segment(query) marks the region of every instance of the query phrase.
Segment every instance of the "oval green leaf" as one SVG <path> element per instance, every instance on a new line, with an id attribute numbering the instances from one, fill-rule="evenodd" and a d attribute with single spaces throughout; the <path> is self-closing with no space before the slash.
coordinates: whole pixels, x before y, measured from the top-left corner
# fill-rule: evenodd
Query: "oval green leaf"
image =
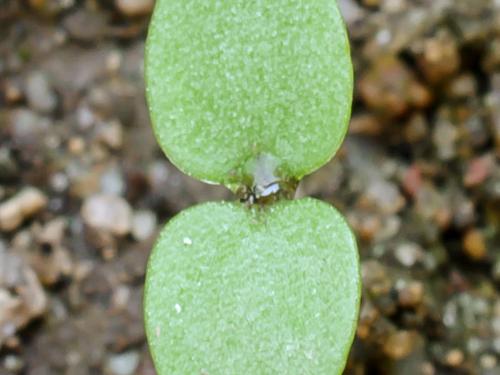
<path id="1" fill-rule="evenodd" d="M 236 203 L 209 203 L 186 210 L 170 221 L 163 230 L 150 258 L 146 279 L 145 300 L 145 316 L 147 337 L 157 371 L 160 375 L 187 374 L 299 374 L 330 375 L 341 374 L 354 336 L 360 300 L 360 284 L 358 254 L 355 240 L 343 217 L 332 207 L 314 199 L 308 198 L 294 201 L 283 201 L 266 208 L 249 208 Z"/>
<path id="2" fill-rule="evenodd" d="M 226 184 L 251 183 L 259 160 L 273 160 L 267 168 L 282 180 L 298 179 L 320 167 L 332 157 L 341 144 L 347 129 L 352 99 L 352 67 L 346 30 L 335 0 L 295 1 L 285 0 L 263 1 L 234 0 L 230 1 L 210 0 L 157 0 L 149 31 L 146 52 L 146 79 L 148 103 L 155 133 L 161 147 L 174 164 L 187 174 L 203 180 Z"/>

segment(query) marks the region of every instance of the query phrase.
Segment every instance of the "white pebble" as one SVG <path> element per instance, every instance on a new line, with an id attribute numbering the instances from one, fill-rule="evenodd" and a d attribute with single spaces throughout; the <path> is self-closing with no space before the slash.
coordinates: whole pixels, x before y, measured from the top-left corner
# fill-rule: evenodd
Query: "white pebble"
<path id="1" fill-rule="evenodd" d="M 143 241 L 151 237 L 155 230 L 157 225 L 157 220 L 155 215 L 152 211 L 146 210 L 141 210 L 134 213 L 132 224 L 132 234 L 135 239 L 139 241 Z"/>
<path id="2" fill-rule="evenodd" d="M 140 361 L 140 356 L 138 352 L 134 351 L 130 351 L 119 354 L 114 355 L 109 358 L 106 365 L 107 369 L 111 374 L 116 375 L 131 375 L 135 373 Z"/>
<path id="3" fill-rule="evenodd" d="M 100 230 L 107 231 L 115 235 L 120 236 L 126 235 L 131 231 L 132 223 L 132 209 L 126 200 L 118 196 L 107 194 L 95 194 L 86 199 L 82 207 L 81 212 L 84 222 L 89 226 Z"/>

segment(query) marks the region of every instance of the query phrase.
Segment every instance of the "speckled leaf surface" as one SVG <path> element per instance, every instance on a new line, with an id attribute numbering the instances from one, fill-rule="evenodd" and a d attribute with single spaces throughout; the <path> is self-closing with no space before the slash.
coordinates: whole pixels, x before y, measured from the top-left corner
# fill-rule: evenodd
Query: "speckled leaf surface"
<path id="1" fill-rule="evenodd" d="M 335 0 L 281 0 L 265 1 L 231 0 L 157 0 L 149 31 L 146 52 L 146 78 L 148 102 L 155 133 L 164 152 L 185 173 L 203 180 L 228 184 L 251 180 L 256 160 L 263 155 L 273 157 L 277 168 L 276 173 L 281 179 L 300 178 L 320 167 L 331 158 L 340 145 L 346 132 L 352 99 L 352 70 L 347 33 Z"/>
<path id="2" fill-rule="evenodd" d="M 152 355 L 159 374 L 163 375 L 206 374 L 212 375 L 227 374 L 341 374 L 352 342 L 357 321 L 360 290 L 358 255 L 355 240 L 343 217 L 330 205 L 310 198 L 283 202 L 264 208 L 248 208 L 238 203 L 212 203 L 196 206 L 181 213 L 169 222 L 163 230 L 151 256 L 146 277 L 145 304 L 146 329 Z"/>

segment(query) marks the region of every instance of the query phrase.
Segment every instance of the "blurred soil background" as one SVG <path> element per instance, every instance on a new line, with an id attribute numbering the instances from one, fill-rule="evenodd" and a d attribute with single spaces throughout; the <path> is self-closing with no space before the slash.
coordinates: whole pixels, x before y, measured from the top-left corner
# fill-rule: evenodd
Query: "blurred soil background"
<path id="1" fill-rule="evenodd" d="M 165 159 L 152 136 L 144 95 L 143 70 L 144 39 L 154 0 L 0 0 L 0 375 L 92 375 L 155 375 L 145 341 L 141 309 L 144 274 L 148 254 L 160 227 L 180 210 L 206 200 L 233 199 L 225 188 L 203 184 L 183 175 Z M 359 327 L 346 374 L 500 375 L 500 0 L 339 0 L 350 31 L 356 75 L 355 101 L 349 136 L 335 160 L 304 180 L 298 192 L 331 202 L 347 216 L 359 239 L 364 287 Z"/>

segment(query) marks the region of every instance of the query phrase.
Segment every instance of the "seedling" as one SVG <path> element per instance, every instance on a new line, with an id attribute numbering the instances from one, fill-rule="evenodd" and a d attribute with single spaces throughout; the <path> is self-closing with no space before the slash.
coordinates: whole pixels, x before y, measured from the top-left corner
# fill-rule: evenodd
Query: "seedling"
<path id="1" fill-rule="evenodd" d="M 186 210 L 171 220 L 162 231 L 151 255 L 146 276 L 145 299 L 145 325 L 152 356 L 159 375 L 182 374 L 342 374 L 355 331 L 360 301 L 359 262 L 355 239 L 341 214 L 328 204 L 310 198 L 292 200 L 297 181 L 327 162 L 337 151 L 346 133 L 352 100 L 352 69 L 346 30 L 335 1 L 157 0 L 149 31 L 146 52 L 146 79 L 148 103 L 155 133 L 161 147 L 173 163 L 187 174 L 204 181 L 226 185 L 240 196 L 241 202 L 206 203 Z"/>

